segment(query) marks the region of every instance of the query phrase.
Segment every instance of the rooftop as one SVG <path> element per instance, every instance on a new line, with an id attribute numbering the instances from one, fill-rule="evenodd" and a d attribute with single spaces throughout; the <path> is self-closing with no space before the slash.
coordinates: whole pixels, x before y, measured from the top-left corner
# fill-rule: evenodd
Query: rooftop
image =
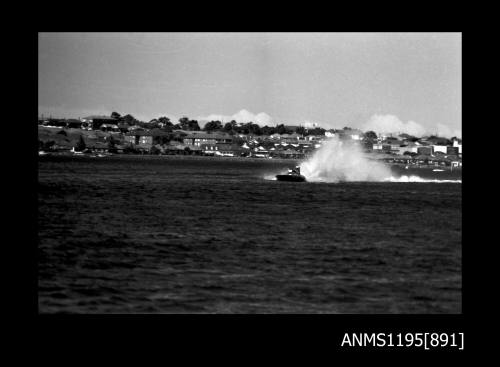
<path id="1" fill-rule="evenodd" d="M 183 138 L 188 139 L 232 139 L 232 136 L 228 134 L 220 133 L 210 133 L 199 131 L 201 132 L 195 131 L 188 131 L 184 133 L 188 134 Z"/>
<path id="2" fill-rule="evenodd" d="M 171 135 L 167 132 L 159 129 L 153 129 L 149 131 L 142 130 L 140 131 L 137 130 L 129 132 L 124 135 L 129 136 L 166 136 Z"/>
<path id="3" fill-rule="evenodd" d="M 81 119 L 88 120 L 96 120 L 94 119 L 103 120 L 110 120 L 115 121 L 117 120 L 109 116 L 99 115 L 92 115 L 83 118 Z"/>

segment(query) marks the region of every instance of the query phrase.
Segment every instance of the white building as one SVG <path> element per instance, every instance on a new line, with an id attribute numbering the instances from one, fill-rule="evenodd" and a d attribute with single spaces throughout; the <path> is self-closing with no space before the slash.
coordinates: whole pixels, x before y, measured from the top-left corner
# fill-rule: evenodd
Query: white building
<path id="1" fill-rule="evenodd" d="M 459 149 L 459 154 L 462 154 L 462 143 L 460 143 L 456 140 L 454 140 L 453 143 L 453 147 L 458 147 Z"/>
<path id="2" fill-rule="evenodd" d="M 439 152 L 443 152 L 441 153 L 447 154 L 447 146 L 443 145 L 433 145 L 433 149 L 434 153 Z"/>

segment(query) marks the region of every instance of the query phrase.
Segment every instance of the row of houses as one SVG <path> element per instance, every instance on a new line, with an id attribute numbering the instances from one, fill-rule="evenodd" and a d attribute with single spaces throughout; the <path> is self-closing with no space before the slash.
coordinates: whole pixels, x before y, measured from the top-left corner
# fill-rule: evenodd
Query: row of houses
<path id="1" fill-rule="evenodd" d="M 408 166 L 427 166 L 461 168 L 462 166 L 462 160 L 457 156 L 438 156 L 419 155 L 415 156 L 390 156 L 382 158 L 378 157 L 378 159 L 381 159 L 387 163 L 392 164 L 400 164 Z"/>
<path id="2" fill-rule="evenodd" d="M 151 150 L 154 146 L 167 147 L 178 146 L 182 145 L 186 151 L 206 153 L 213 153 L 227 149 L 227 146 L 232 144 L 233 138 L 228 134 L 210 134 L 203 132 L 187 132 L 180 130 L 176 130 L 170 133 L 160 129 L 153 129 L 148 131 L 144 130 L 137 130 L 124 134 L 124 141 L 140 150 Z M 174 135 L 175 140 L 171 140 Z"/>
<path id="3" fill-rule="evenodd" d="M 283 139 L 278 139 L 274 136 L 267 148 L 262 145 L 266 140 L 261 137 L 257 138 L 246 136 L 235 136 L 225 133 L 209 133 L 201 131 L 194 132 L 190 131 L 174 130 L 171 134 L 159 129 L 154 129 L 149 131 L 135 131 L 126 133 L 124 137 L 125 143 L 131 144 L 136 148 L 140 150 L 149 151 L 155 146 L 159 147 L 177 145 L 180 143 L 192 152 L 200 152 L 200 154 L 209 155 L 235 156 L 274 157 L 288 157 L 298 158 L 303 157 L 308 153 L 313 151 L 316 146 L 311 143 L 312 139 L 307 141 L 288 136 Z M 175 141 L 171 141 L 172 133 L 177 136 Z"/>
<path id="4" fill-rule="evenodd" d="M 402 155 L 406 152 L 415 153 L 425 155 L 433 155 L 436 153 L 440 153 L 452 155 L 457 155 L 462 154 L 462 145 L 457 143 L 452 146 L 438 145 L 423 145 L 416 143 L 411 143 L 405 144 L 401 142 L 395 143 L 377 143 L 372 146 L 373 151 L 390 152 L 398 155 Z"/>
<path id="5" fill-rule="evenodd" d="M 120 123 L 114 118 L 107 116 L 90 116 L 80 119 L 39 119 L 38 124 L 43 126 L 52 127 L 56 127 L 73 128 L 91 131 L 91 130 L 98 131 L 124 133 L 138 129 L 138 126 L 131 126 L 126 123 Z"/>
<path id="6" fill-rule="evenodd" d="M 460 139 L 453 139 L 451 146 L 448 140 L 444 139 L 448 144 L 441 144 L 442 138 L 430 139 L 409 139 L 410 135 L 404 134 L 396 136 L 369 138 L 359 129 L 347 129 L 332 131 L 326 131 L 324 135 L 312 135 L 304 136 L 289 127 L 293 133 L 289 134 L 256 135 L 248 134 L 231 134 L 220 131 L 215 132 L 176 130 L 168 131 L 157 128 L 149 130 L 125 124 L 117 124 L 114 118 L 106 116 L 89 116 L 79 120 L 66 120 L 57 127 L 91 130 L 84 133 L 90 140 L 87 148 L 97 151 L 105 151 L 109 146 L 107 136 L 114 135 L 119 142 L 115 148 L 119 153 L 128 147 L 143 153 L 180 154 L 213 155 L 218 156 L 246 156 L 268 158 L 306 158 L 319 148 L 325 139 L 333 137 L 361 144 L 367 152 L 384 153 L 396 156 L 404 156 L 409 154 L 415 156 L 439 157 L 448 156 L 461 158 L 462 150 L 462 144 Z"/>

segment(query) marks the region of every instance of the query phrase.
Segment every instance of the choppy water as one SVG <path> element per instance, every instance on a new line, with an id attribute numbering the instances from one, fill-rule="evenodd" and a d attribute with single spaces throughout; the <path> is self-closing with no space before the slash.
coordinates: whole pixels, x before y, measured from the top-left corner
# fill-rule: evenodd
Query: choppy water
<path id="1" fill-rule="evenodd" d="M 101 158 L 71 157 L 41 157 L 39 162 L 38 213 L 39 237 L 39 312 L 128 313 L 449 313 L 461 313 L 461 184 L 428 182 L 300 183 L 280 182 L 266 179 L 293 166 L 293 162 L 205 157 L 119 157 Z M 421 170 L 413 173 L 431 179 L 441 179 L 439 174 Z M 458 179 L 453 174 L 445 172 L 447 179 Z"/>

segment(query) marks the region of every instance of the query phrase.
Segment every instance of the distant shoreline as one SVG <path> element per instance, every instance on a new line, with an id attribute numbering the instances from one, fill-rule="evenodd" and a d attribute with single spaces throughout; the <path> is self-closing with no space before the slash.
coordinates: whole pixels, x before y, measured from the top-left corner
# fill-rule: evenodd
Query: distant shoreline
<path id="1" fill-rule="evenodd" d="M 143 154 L 114 154 L 104 153 L 102 157 L 97 157 L 96 154 L 80 154 L 47 152 L 47 154 L 39 156 L 39 158 L 48 157 L 60 157 L 83 158 L 106 158 L 110 157 L 117 158 L 131 158 L 154 159 L 175 159 L 179 160 L 192 159 L 201 160 L 205 159 L 224 160 L 235 160 L 258 161 L 290 162 L 290 163 L 302 161 L 308 159 L 284 158 L 270 158 L 248 157 L 238 157 L 201 155 L 177 155 L 173 154 L 169 155 L 161 154 L 163 155 Z"/>
<path id="2" fill-rule="evenodd" d="M 260 162 L 265 161 L 280 163 L 288 163 L 291 165 L 295 165 L 308 159 L 284 158 L 269 158 L 247 157 L 210 156 L 190 155 L 162 155 L 140 154 L 112 154 L 106 153 L 99 157 L 94 154 L 80 154 L 76 155 L 71 153 L 58 153 L 50 152 L 45 155 L 39 156 L 39 158 L 48 157 L 69 157 L 78 159 L 81 158 L 107 158 L 111 157 L 121 159 L 130 158 L 148 159 L 184 160 L 202 160 L 207 159 L 212 160 L 231 161 L 240 160 Z M 427 170 L 431 170 L 438 169 L 446 171 L 462 171 L 462 167 L 455 167 L 451 170 L 449 166 L 440 166 L 420 164 L 390 163 L 385 162 L 388 166 L 402 168 L 408 166 L 408 169 Z"/>

